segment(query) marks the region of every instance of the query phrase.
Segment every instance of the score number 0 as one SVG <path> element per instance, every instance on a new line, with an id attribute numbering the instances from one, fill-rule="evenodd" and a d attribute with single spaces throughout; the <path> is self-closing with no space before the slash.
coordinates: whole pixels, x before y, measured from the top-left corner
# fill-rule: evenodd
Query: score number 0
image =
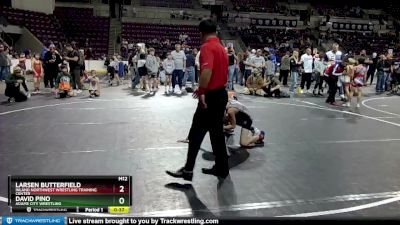
<path id="1" fill-rule="evenodd" d="M 125 202 L 125 201 L 124 197 L 120 197 L 119 200 L 119 204 L 123 205 Z M 120 193 L 124 193 L 124 186 L 122 185 L 119 186 L 119 191 Z"/>

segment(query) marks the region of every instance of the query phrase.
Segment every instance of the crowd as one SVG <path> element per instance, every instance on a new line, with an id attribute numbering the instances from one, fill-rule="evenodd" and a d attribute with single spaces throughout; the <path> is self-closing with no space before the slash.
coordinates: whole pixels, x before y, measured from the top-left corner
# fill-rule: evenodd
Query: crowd
<path id="1" fill-rule="evenodd" d="M 284 46 L 278 51 L 268 48 L 236 53 L 232 46 L 226 47 L 229 62 L 227 90 L 235 91 L 235 83 L 245 87 L 240 91 L 244 94 L 279 98 L 305 94 L 312 94 L 312 96 L 323 96 L 327 94 L 327 103 L 336 105 L 335 96 L 338 90 L 344 106 L 348 106 L 354 93 L 358 95 L 357 107 L 359 107 L 363 86 L 371 85 L 376 74 L 377 80 L 375 89 L 378 94 L 388 91 L 397 94 L 400 70 L 400 61 L 391 54 L 372 53 L 369 57 L 364 49 L 357 54 L 349 52 L 344 53 L 339 50 L 339 44 L 334 44 L 331 50 L 325 53 L 307 46 Z M 109 77 L 109 85 L 120 84 L 127 74 L 132 78 L 131 88 L 149 93 L 158 91 L 160 85 L 164 85 L 165 94 L 175 93 L 180 94 L 195 90 L 198 79 L 200 53 L 196 48 L 192 49 L 188 46 L 176 44 L 174 51 L 161 52 L 152 47 L 148 48 L 144 45 L 134 45 L 123 40 L 122 44 L 127 45 L 128 51 L 128 64 L 124 64 L 124 57 L 117 55 L 104 61 Z M 59 53 L 53 44 L 41 54 L 34 54 L 32 61 L 32 74 L 34 78 L 34 94 L 39 93 L 41 81 L 61 98 L 60 93 L 71 96 L 82 92 L 83 82 L 91 83 L 92 90 L 96 94 L 90 94 L 91 98 L 100 95 L 100 84 L 95 72 L 86 73 L 84 66 L 84 54 L 68 43 L 63 53 Z M 24 55 L 20 55 L 20 63 L 13 72 L 11 79 L 5 78 L 10 74 L 9 67 L 11 58 L 8 49 L 1 45 L 1 78 L 16 87 L 15 83 L 19 74 L 23 76 L 27 73 L 24 64 Z M 8 88 L 7 95 L 10 101 L 20 100 L 16 94 L 16 88 Z M 305 49 L 304 53 L 298 50 Z M 289 90 L 287 94 L 285 87 Z"/>
<path id="2" fill-rule="evenodd" d="M 173 42 L 167 38 L 158 38 L 154 37 L 156 38 L 150 39 L 148 40 L 144 43 L 147 48 L 154 48 L 156 52 L 156 54 L 164 57 L 165 58 L 167 53 L 173 46 Z M 121 55 L 123 59 L 129 59 L 131 55 L 133 55 L 136 51 L 136 45 L 141 43 L 135 43 L 135 41 L 131 40 L 122 39 L 121 43 L 120 54 Z M 186 43 L 192 39 L 185 33 L 180 33 L 178 41 L 187 52 L 190 47 Z"/>
<path id="3" fill-rule="evenodd" d="M 139 89 L 148 92 L 148 93 L 157 91 L 161 82 L 165 85 L 165 94 L 174 93 L 175 91 L 175 86 L 179 87 L 177 94 L 185 93 L 187 90 L 191 91 L 195 88 L 195 84 L 198 79 L 199 61 L 199 53 L 197 49 L 191 49 L 187 47 L 183 49 L 181 44 L 176 44 L 174 51 L 167 52 L 166 55 L 156 55 L 156 52 L 154 48 L 147 49 L 143 46 L 136 46 L 136 50 L 131 56 L 128 61 L 131 68 L 132 76 L 132 88 L 135 90 L 140 83 Z M 186 88 L 187 81 L 191 81 L 191 86 Z"/>
<path id="4" fill-rule="evenodd" d="M 8 102 L 24 101 L 30 98 L 31 94 L 28 90 L 25 80 L 25 76 L 29 74 L 33 76 L 34 88 L 32 94 L 41 94 L 40 87 L 42 80 L 45 88 L 50 88 L 52 93 L 58 98 L 62 98 L 67 96 L 71 96 L 82 93 L 83 83 L 87 82 L 89 87 L 89 91 L 95 91 L 98 97 L 100 88 L 95 70 L 87 73 L 85 69 L 85 61 L 84 51 L 76 49 L 70 44 L 66 44 L 64 51 L 60 52 L 53 43 L 40 53 L 29 54 L 21 53 L 18 59 L 18 64 L 10 72 L 12 57 L 10 53 L 10 48 L 4 44 L 0 44 L 0 63 L 1 71 L 0 82 L 5 81 L 6 85 L 5 94 L 8 98 Z M 27 70 L 27 58 L 31 58 L 31 70 Z M 96 95 L 89 94 L 92 97 Z M 20 89 L 22 85 L 23 90 Z"/>

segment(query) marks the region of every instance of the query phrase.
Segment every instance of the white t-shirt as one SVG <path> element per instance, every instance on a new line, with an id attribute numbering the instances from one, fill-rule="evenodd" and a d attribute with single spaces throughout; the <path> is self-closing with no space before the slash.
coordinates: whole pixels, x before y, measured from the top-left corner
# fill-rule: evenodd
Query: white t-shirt
<path id="1" fill-rule="evenodd" d="M 256 56 L 251 59 L 251 63 L 257 66 L 265 66 L 265 61 L 264 57 L 260 56 Z"/>
<path id="2" fill-rule="evenodd" d="M 141 59 L 139 60 L 138 61 L 137 66 L 138 68 L 141 67 L 145 66 L 146 62 L 146 60 L 145 59 Z"/>
<path id="3" fill-rule="evenodd" d="M 301 62 L 303 62 L 303 66 L 305 74 L 306 73 L 312 73 L 313 71 L 313 56 L 311 55 L 303 54 L 301 57 Z"/>
<path id="4" fill-rule="evenodd" d="M 174 51 L 172 51 L 171 54 L 173 58 L 175 65 L 175 69 L 178 70 L 183 70 L 184 63 L 186 60 L 186 56 L 183 50 L 179 51 L 181 52 L 176 52 L 176 50 Z"/>
<path id="5" fill-rule="evenodd" d="M 342 52 L 341 51 L 337 51 L 335 54 L 332 50 L 327 52 L 326 51 L 326 56 L 328 60 L 328 61 L 332 61 L 337 62 L 337 60 L 340 60 L 342 56 Z"/>
<path id="6" fill-rule="evenodd" d="M 247 63 L 251 63 L 252 60 L 250 56 L 246 58 L 245 62 Z M 252 70 L 252 67 L 247 65 L 245 65 L 245 69 L 248 70 Z"/>

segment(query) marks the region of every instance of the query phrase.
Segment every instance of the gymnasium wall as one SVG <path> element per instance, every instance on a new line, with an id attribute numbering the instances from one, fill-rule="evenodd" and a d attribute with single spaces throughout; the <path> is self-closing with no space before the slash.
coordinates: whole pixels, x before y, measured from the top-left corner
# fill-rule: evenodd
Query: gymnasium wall
<path id="1" fill-rule="evenodd" d="M 38 12 L 49 14 L 53 14 L 53 13 L 55 6 L 55 0 L 12 0 L 12 7 L 18 9 L 24 10 L 28 10 Z"/>

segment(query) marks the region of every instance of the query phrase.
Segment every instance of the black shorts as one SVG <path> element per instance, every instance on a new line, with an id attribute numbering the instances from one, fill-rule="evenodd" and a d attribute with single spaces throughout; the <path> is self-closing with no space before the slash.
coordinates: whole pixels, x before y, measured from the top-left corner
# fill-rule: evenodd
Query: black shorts
<path id="1" fill-rule="evenodd" d="M 246 113 L 239 111 L 236 115 L 236 124 L 241 127 L 246 129 L 251 130 L 252 124 L 252 120 L 250 116 Z"/>
<path id="2" fill-rule="evenodd" d="M 143 66 L 144 67 L 139 67 L 138 70 L 139 76 L 142 77 L 147 75 L 147 68 Z"/>

